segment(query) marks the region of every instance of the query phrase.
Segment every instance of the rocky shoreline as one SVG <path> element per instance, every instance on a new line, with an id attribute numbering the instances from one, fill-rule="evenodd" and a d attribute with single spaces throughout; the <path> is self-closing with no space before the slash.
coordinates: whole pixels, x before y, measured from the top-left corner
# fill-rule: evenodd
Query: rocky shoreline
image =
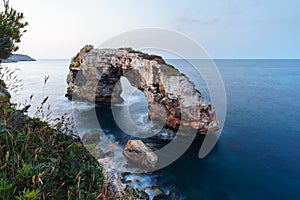
<path id="1" fill-rule="evenodd" d="M 174 188 L 165 187 L 158 183 L 159 172 L 155 172 L 141 173 L 139 168 L 137 168 L 136 163 L 140 163 L 139 167 L 153 168 L 157 158 L 155 154 L 148 145 L 149 143 L 146 144 L 140 140 L 129 140 L 123 151 L 116 147 L 109 145 L 105 146 L 104 144 L 108 144 L 107 139 L 102 133 L 94 132 L 90 132 L 78 138 L 91 154 L 100 163 L 103 168 L 103 173 L 106 178 L 106 181 L 112 193 L 116 194 L 120 196 L 128 191 L 134 191 L 135 194 L 141 197 L 140 199 L 159 200 L 171 200 L 178 199 Z M 71 130 L 76 130 L 73 126 L 75 123 L 73 119 L 74 115 L 65 116 L 70 119 L 71 125 L 66 129 Z M 64 134 L 81 135 L 79 132 L 64 132 Z M 124 159 L 128 159 L 128 165 L 123 167 Z M 117 167 L 115 160 L 118 160 L 119 164 Z M 133 171 L 127 169 L 133 167 Z M 118 145 L 116 143 L 112 145 Z M 150 160 L 153 158 L 154 156 L 154 160 Z"/>

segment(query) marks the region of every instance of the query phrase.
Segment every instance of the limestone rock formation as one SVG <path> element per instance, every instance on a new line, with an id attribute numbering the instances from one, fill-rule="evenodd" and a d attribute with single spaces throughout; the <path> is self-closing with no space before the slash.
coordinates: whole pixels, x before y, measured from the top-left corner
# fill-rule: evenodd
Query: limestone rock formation
<path id="1" fill-rule="evenodd" d="M 129 140 L 126 145 L 123 151 L 124 156 L 129 160 L 140 165 L 149 169 L 153 169 L 155 166 L 158 160 L 158 158 L 156 154 L 140 140 Z"/>
<path id="2" fill-rule="evenodd" d="M 123 76 L 127 78 L 130 83 L 144 93 L 148 103 L 149 113 L 149 117 L 154 123 L 155 121 L 162 122 L 166 127 L 176 131 L 180 128 L 191 128 L 196 129 L 198 133 L 204 134 L 213 132 L 219 129 L 219 124 L 214 109 L 210 103 L 205 99 L 201 95 L 195 88 L 194 84 L 184 75 L 171 65 L 166 64 L 164 60 L 158 56 L 145 54 L 128 48 L 122 49 L 94 49 L 93 46 L 86 46 L 73 58 L 69 67 L 70 71 L 67 78 L 68 88 L 66 96 L 70 99 L 77 101 L 87 101 L 98 104 L 107 103 L 122 102 L 121 94 L 122 90 L 120 79 Z"/>

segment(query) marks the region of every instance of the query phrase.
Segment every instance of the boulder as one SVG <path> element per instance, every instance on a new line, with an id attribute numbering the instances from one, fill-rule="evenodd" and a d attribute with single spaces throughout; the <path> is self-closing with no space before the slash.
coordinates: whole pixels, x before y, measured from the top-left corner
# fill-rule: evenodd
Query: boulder
<path id="1" fill-rule="evenodd" d="M 156 154 L 140 140 L 129 140 L 126 145 L 123 151 L 124 156 L 130 161 L 139 165 L 145 167 L 149 169 L 153 169 L 155 166 L 158 160 L 158 158 Z"/>

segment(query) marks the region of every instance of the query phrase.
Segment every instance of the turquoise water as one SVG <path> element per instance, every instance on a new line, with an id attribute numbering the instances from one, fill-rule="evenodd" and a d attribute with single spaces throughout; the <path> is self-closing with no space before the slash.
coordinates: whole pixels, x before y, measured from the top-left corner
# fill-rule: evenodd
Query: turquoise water
<path id="1" fill-rule="evenodd" d="M 223 77 L 227 96 L 227 113 L 225 125 L 219 141 L 211 153 L 203 159 L 198 158 L 200 140 L 195 141 L 186 153 L 178 160 L 166 168 L 160 171 L 158 181 L 161 186 L 175 188 L 176 192 L 180 198 L 193 200 L 210 199 L 214 200 L 225 199 L 300 199 L 300 110 L 300 60 L 214 60 Z M 35 62 L 12 64 L 6 65 L 15 68 L 20 68 L 19 76 L 24 79 L 24 93 L 16 98 L 20 100 L 28 99 L 31 93 L 37 94 L 30 104 L 38 105 L 44 94 L 49 95 L 52 107 L 52 112 L 54 116 L 71 111 L 71 103 L 64 98 L 66 87 L 65 79 L 68 71 L 68 60 L 57 61 L 46 60 Z M 121 145 L 125 143 L 124 135 L 116 126 L 110 114 L 110 108 L 97 108 L 102 119 L 98 118 L 109 135 L 115 135 L 114 140 L 120 140 Z M 171 64 L 176 66 L 192 80 L 205 97 L 210 98 L 202 80 L 189 64 L 182 60 L 167 60 Z M 137 113 L 144 112 L 138 97 L 132 107 L 132 112 Z M 45 90 L 42 85 L 44 75 L 51 75 Z M 199 65 L 204 64 L 199 60 Z"/>

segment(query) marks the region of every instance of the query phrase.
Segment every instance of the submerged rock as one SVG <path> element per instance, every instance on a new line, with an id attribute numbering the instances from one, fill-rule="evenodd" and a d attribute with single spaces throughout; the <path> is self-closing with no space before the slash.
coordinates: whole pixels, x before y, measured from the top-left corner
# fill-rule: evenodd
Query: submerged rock
<path id="1" fill-rule="evenodd" d="M 98 144 L 100 141 L 100 134 L 98 133 L 86 133 L 82 138 L 82 140 L 83 144 L 87 145 L 92 144 Z"/>
<path id="2" fill-rule="evenodd" d="M 94 49 L 93 46 L 86 46 L 73 58 L 69 67 L 70 71 L 67 77 L 68 88 L 66 96 L 67 97 L 76 101 L 87 101 L 98 104 L 105 103 L 116 103 L 124 101 L 121 97 L 122 89 L 120 79 L 123 76 L 127 78 L 130 83 L 144 93 L 147 100 L 149 111 L 149 117 L 154 124 L 159 124 L 158 127 L 161 125 L 176 131 L 181 127 L 183 130 L 196 129 L 198 133 L 205 134 L 213 132 L 219 129 L 219 124 L 213 106 L 205 99 L 201 95 L 195 88 L 194 84 L 183 74 L 180 73 L 177 69 L 170 65 L 166 64 L 164 60 L 159 56 L 145 54 L 131 49 Z"/>
<path id="3" fill-rule="evenodd" d="M 151 169 L 155 168 L 156 162 L 157 164 L 158 159 L 157 155 L 148 147 L 140 140 L 129 140 L 125 147 L 123 151 L 124 156 L 130 161 L 147 168 L 150 169 Z"/>

